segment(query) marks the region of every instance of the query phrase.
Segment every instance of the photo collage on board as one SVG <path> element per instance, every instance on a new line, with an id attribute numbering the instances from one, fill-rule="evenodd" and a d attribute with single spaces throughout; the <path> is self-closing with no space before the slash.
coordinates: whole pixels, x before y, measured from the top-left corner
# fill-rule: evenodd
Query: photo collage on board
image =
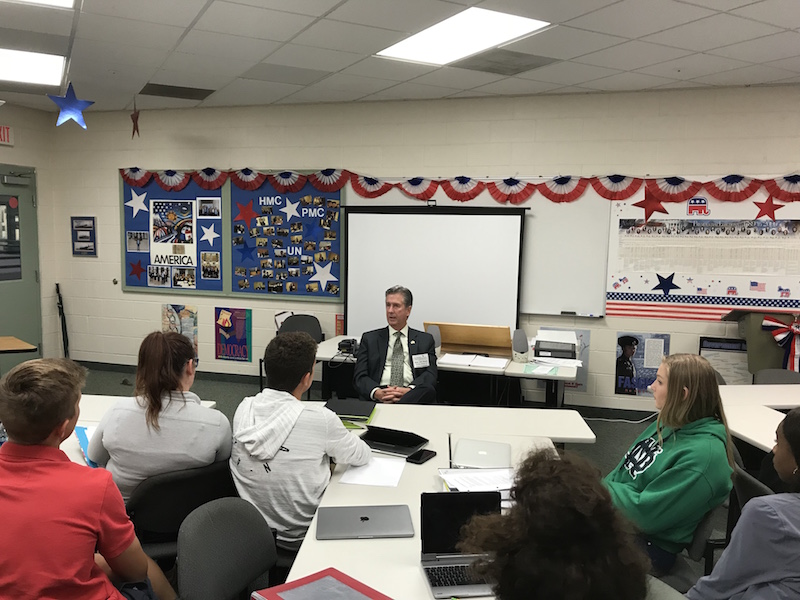
<path id="1" fill-rule="evenodd" d="M 279 193 L 266 181 L 257 191 L 247 191 L 232 187 L 232 290 L 236 292 L 309 296 L 338 297 L 340 289 L 340 192 L 321 192 L 308 184 L 298 192 Z"/>

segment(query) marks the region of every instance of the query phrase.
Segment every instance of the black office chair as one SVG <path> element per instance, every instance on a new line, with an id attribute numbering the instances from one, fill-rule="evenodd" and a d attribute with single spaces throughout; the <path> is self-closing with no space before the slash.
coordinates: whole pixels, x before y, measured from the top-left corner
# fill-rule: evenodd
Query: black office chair
<path id="1" fill-rule="evenodd" d="M 196 508 L 214 499 L 238 495 L 231 476 L 227 459 L 203 467 L 159 474 L 143 481 L 134 489 L 126 505 L 126 510 L 133 523 L 138 537 L 146 553 L 155 560 L 175 558 L 177 551 L 178 532 L 183 521 Z"/>
<path id="2" fill-rule="evenodd" d="M 314 315 L 299 314 L 292 315 L 285 319 L 278 330 L 277 335 L 288 332 L 297 331 L 302 331 L 308 333 L 315 342 L 319 343 L 325 339 L 325 334 L 322 332 L 319 320 Z M 264 373 L 264 362 L 262 357 L 259 361 L 259 391 L 263 390 L 265 385 Z"/>
<path id="3" fill-rule="evenodd" d="M 232 600 L 245 597 L 245 593 L 267 587 L 275 582 L 269 582 L 269 570 L 276 564 L 277 554 L 273 534 L 263 516 L 252 504 L 240 498 L 221 498 L 202 505 L 187 516 L 180 528 L 177 543 L 178 550 L 177 569 L 178 594 L 182 600 Z"/>
<path id="4" fill-rule="evenodd" d="M 750 499 L 761 496 L 770 495 L 774 493 L 772 489 L 748 473 L 739 465 L 735 465 L 734 469 L 733 484 L 740 511 Z"/>
<path id="5" fill-rule="evenodd" d="M 785 369 L 763 369 L 755 373 L 754 379 L 754 383 L 759 385 L 768 384 L 800 384 L 800 373 Z"/>

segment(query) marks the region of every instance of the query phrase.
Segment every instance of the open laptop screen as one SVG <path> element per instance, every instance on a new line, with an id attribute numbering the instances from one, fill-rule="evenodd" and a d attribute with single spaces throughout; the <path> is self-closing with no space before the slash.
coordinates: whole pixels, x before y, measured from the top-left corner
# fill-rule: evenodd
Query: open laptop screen
<path id="1" fill-rule="evenodd" d="M 456 492 L 422 493 L 421 498 L 421 534 L 423 555 L 434 554 L 451 554 L 458 553 L 456 547 L 462 526 L 466 524 L 474 514 L 500 513 L 501 492 L 492 491 L 490 492 Z"/>

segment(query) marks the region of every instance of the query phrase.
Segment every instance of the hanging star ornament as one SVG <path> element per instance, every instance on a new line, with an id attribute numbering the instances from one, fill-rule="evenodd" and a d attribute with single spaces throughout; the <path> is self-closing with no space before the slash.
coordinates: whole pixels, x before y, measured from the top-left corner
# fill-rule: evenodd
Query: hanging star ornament
<path id="1" fill-rule="evenodd" d="M 659 282 L 652 290 L 662 290 L 665 296 L 670 294 L 668 293 L 674 289 L 682 289 L 672 282 L 675 275 L 674 273 L 666 277 L 662 277 L 659 273 L 657 275 Z"/>
<path id="2" fill-rule="evenodd" d="M 774 198 L 770 195 L 765 202 L 754 202 L 755 205 L 759 207 L 759 212 L 755 219 L 757 219 L 763 216 L 767 216 L 771 220 L 776 220 L 775 211 L 784 207 L 786 205 L 776 204 L 774 202 Z"/>
<path id="3" fill-rule="evenodd" d="M 135 99 L 134 100 L 134 106 L 133 111 L 130 117 L 132 121 L 133 128 L 132 133 L 132 140 L 135 135 L 140 137 L 139 125 L 138 121 L 139 119 L 140 111 L 137 109 Z"/>
<path id="4" fill-rule="evenodd" d="M 77 99 L 71 82 L 70 82 L 65 96 L 57 96 L 48 94 L 48 97 L 58 106 L 60 110 L 56 125 L 57 127 L 69 120 L 74 120 L 82 129 L 87 129 L 82 112 L 95 103 L 92 101 Z"/>
<path id="5" fill-rule="evenodd" d="M 633 204 L 633 206 L 639 207 L 645 209 L 645 222 L 647 222 L 652 214 L 656 212 L 668 214 L 668 212 L 661 203 L 662 202 L 646 188 L 644 200 Z"/>

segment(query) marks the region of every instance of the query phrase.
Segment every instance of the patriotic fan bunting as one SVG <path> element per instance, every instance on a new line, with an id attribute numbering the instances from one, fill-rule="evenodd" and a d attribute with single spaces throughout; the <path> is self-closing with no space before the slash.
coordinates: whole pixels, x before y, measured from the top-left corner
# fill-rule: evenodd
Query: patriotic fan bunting
<path id="1" fill-rule="evenodd" d="M 540 193 L 552 201 L 557 203 L 573 201 L 582 195 L 589 183 L 589 179 L 580 178 L 569 176 L 562 176 L 541 183 L 537 186 Z"/>
<path id="2" fill-rule="evenodd" d="M 393 184 L 407 195 L 420 200 L 427 200 L 431 198 L 437 190 L 439 185 L 438 181 L 419 177 L 409 179 Z"/>
<path id="3" fill-rule="evenodd" d="M 134 166 L 133 168 L 126 168 L 120 169 L 121 176 L 124 182 L 133 187 L 142 187 L 148 183 L 152 177 L 152 173 Z"/>
<path id="4" fill-rule="evenodd" d="M 707 182 L 704 185 L 706 191 L 713 197 L 721 201 L 738 202 L 742 201 L 750 197 L 758 191 L 762 183 L 760 180 L 735 174 L 723 177 L 719 179 Z"/>
<path id="5" fill-rule="evenodd" d="M 795 371 L 800 373 L 800 322 L 796 319 L 789 325 L 786 324 L 772 317 L 766 316 L 762 322 L 762 329 L 770 332 L 778 344 L 785 349 L 785 354 L 783 364 L 783 368 Z"/>
<path id="6" fill-rule="evenodd" d="M 266 175 L 245 167 L 244 169 L 232 171 L 229 174 L 232 181 L 237 187 L 244 190 L 251 191 L 258 189 L 266 179 Z"/>
<path id="7" fill-rule="evenodd" d="M 773 180 L 765 180 L 763 183 L 769 193 L 775 198 L 781 201 L 786 202 L 800 201 L 800 174 L 785 175 L 787 176 L 778 177 Z"/>
<path id="8" fill-rule="evenodd" d="M 671 203 L 684 202 L 695 195 L 703 186 L 703 182 L 692 182 L 680 177 L 668 177 L 666 178 L 649 179 L 645 180 L 645 184 L 648 190 L 658 201 Z"/>
<path id="9" fill-rule="evenodd" d="M 452 179 L 440 181 L 440 185 L 450 199 L 463 202 L 474 199 L 477 196 L 485 189 L 486 185 L 484 182 L 465 176 L 459 176 Z"/>
<path id="10" fill-rule="evenodd" d="M 498 203 L 510 203 L 513 205 L 518 205 L 527 200 L 532 196 L 536 189 L 536 184 L 526 182 L 513 178 L 508 178 L 498 182 L 490 182 L 487 187 L 490 194 Z"/>
<path id="11" fill-rule="evenodd" d="M 325 169 L 308 175 L 308 179 L 316 189 L 325 192 L 332 192 L 341 189 L 347 182 L 350 178 L 350 172 L 346 170 L 332 169 Z"/>
<path id="12" fill-rule="evenodd" d="M 366 176 L 361 176 L 352 172 L 350 175 L 351 185 L 356 193 L 363 197 L 370 198 L 375 198 L 383 195 L 393 187 L 393 184 L 383 181 L 379 179 Z"/>
<path id="13" fill-rule="evenodd" d="M 293 192 L 297 192 L 301 190 L 306 183 L 307 179 L 306 175 L 291 171 L 284 171 L 279 173 L 267 175 L 267 179 L 272 186 L 280 193 Z"/>
<path id="14" fill-rule="evenodd" d="M 191 179 L 203 189 L 208 190 L 214 190 L 218 189 L 224 184 L 228 177 L 228 173 L 227 172 L 212 168 L 207 168 L 191 173 Z"/>
<path id="15" fill-rule="evenodd" d="M 154 179 L 163 190 L 168 191 L 179 191 L 185 188 L 191 179 L 191 176 L 187 172 L 172 170 L 166 170 L 162 171 L 156 171 L 154 174 Z"/>
<path id="16" fill-rule="evenodd" d="M 625 200 L 633 196 L 640 188 L 644 179 L 615 174 L 607 176 L 595 177 L 590 178 L 590 182 L 595 191 L 602 197 L 609 200 Z"/>

